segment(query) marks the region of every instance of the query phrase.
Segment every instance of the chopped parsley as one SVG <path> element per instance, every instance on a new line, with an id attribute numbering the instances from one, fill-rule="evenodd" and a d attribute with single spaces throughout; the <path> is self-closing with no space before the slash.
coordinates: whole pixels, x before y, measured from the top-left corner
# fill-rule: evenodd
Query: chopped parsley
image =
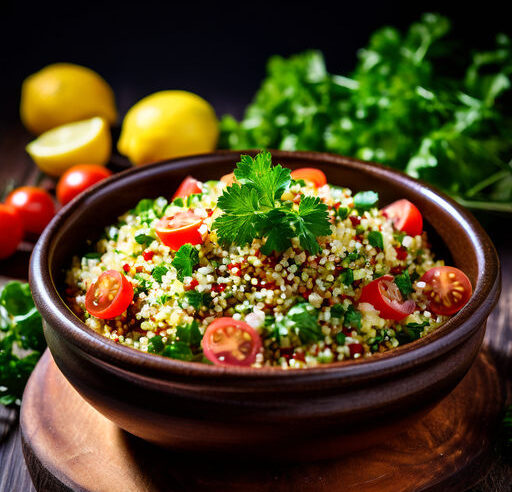
<path id="1" fill-rule="evenodd" d="M 359 330 L 361 329 L 361 322 L 362 316 L 360 312 L 355 309 L 353 305 L 350 305 L 347 309 L 344 318 L 344 325 Z"/>
<path id="2" fill-rule="evenodd" d="M 330 311 L 331 315 L 331 317 L 337 318 L 341 318 L 344 315 L 345 311 L 345 310 L 342 304 L 339 303 L 332 306 Z"/>
<path id="3" fill-rule="evenodd" d="M 377 205 L 379 198 L 378 194 L 373 191 L 363 191 L 355 194 L 354 197 L 354 204 L 356 209 L 360 211 L 364 211 L 369 210 Z"/>
<path id="4" fill-rule="evenodd" d="M 168 268 L 164 265 L 161 264 L 156 266 L 153 270 L 151 274 L 154 279 L 158 282 L 161 283 L 162 281 L 162 277 L 168 272 Z"/>
<path id="5" fill-rule="evenodd" d="M 102 254 L 98 252 L 89 252 L 84 255 L 84 258 L 89 259 L 95 259 L 99 260 L 101 258 Z"/>
<path id="6" fill-rule="evenodd" d="M 339 207 L 336 213 L 340 220 L 344 220 L 348 217 L 349 213 L 349 209 L 345 207 Z"/>
<path id="7" fill-rule="evenodd" d="M 407 297 L 413 290 L 411 279 L 409 273 L 406 268 L 401 274 L 395 276 L 394 281 L 403 296 Z"/>
<path id="8" fill-rule="evenodd" d="M 302 198 L 297 208 L 292 201 L 281 200 L 282 194 L 292 185 L 290 170 L 279 165 L 272 166 L 272 158 L 270 152 L 262 152 L 253 157 L 242 154 L 234 172 L 237 182 L 226 188 L 218 200 L 218 207 L 225 212 L 215 220 L 213 227 L 217 232 L 219 239 L 226 244 L 233 243 L 241 246 L 252 243 L 255 238 L 265 238 L 265 243 L 261 249 L 262 253 L 268 255 L 275 251 L 279 253 L 290 247 L 292 238 L 297 237 L 303 249 L 313 254 L 320 252 L 320 247 L 317 241 L 317 237 L 330 234 L 331 229 L 326 205 L 317 197 L 308 196 Z"/>
<path id="9" fill-rule="evenodd" d="M 147 235 L 143 233 L 138 233 L 134 238 L 137 243 L 142 245 L 144 246 L 148 245 L 152 243 L 154 239 L 152 236 Z"/>
<path id="10" fill-rule="evenodd" d="M 175 256 L 171 264 L 177 271 L 177 276 L 180 281 L 183 282 L 184 278 L 192 275 L 193 269 L 199 262 L 199 257 L 197 249 L 193 246 L 188 243 L 180 247 Z"/>
<path id="11" fill-rule="evenodd" d="M 351 286 L 354 281 L 354 276 L 353 272 L 354 271 L 349 268 L 348 268 L 343 271 L 340 274 L 338 278 L 343 284 L 349 286 L 350 284 Z"/>
<path id="12" fill-rule="evenodd" d="M 368 237 L 369 244 L 374 247 L 383 250 L 384 248 L 383 236 L 381 232 L 379 231 L 373 231 L 373 230 L 369 232 Z"/>

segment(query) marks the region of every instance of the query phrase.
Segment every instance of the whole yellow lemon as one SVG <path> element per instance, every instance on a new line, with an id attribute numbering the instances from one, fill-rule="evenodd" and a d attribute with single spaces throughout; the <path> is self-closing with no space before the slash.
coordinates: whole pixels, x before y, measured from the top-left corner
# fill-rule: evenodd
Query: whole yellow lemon
<path id="1" fill-rule="evenodd" d="M 122 129 L 118 145 L 119 152 L 127 156 L 133 164 L 140 165 L 181 156 L 210 152 L 216 148 L 219 132 L 218 121 L 214 110 L 210 104 L 200 97 L 190 92 L 175 90 L 168 90 L 155 93 L 146 97 L 134 105 L 127 113 L 122 125 Z"/>
<path id="2" fill-rule="evenodd" d="M 115 123 L 117 116 L 114 95 L 112 89 L 102 77 L 95 72 L 85 67 L 68 63 L 56 63 L 48 66 L 26 78 L 22 85 L 20 113 L 23 124 L 33 133 L 40 134 L 52 128 L 72 122 L 86 119 L 97 116 L 102 117 L 111 124 Z"/>

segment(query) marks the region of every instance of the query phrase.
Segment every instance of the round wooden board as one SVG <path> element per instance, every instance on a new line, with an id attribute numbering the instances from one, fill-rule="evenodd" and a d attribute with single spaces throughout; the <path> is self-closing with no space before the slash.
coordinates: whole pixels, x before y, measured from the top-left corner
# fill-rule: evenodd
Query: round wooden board
<path id="1" fill-rule="evenodd" d="M 470 371 L 456 389 L 425 417 L 399 435 L 376 447 L 332 461 L 295 464 L 264 463 L 256 460 L 234 462 L 230 459 L 172 453 L 144 442 L 122 431 L 86 403 L 63 377 L 47 350 L 31 377 L 24 395 L 21 416 L 22 439 L 25 458 L 37 490 L 106 491 L 110 492 L 206 490 L 239 491 L 289 491 L 293 490 L 364 491 L 384 491 L 463 490 L 485 475 L 495 427 L 503 402 L 503 394 L 496 371 L 487 354 L 481 353 Z"/>

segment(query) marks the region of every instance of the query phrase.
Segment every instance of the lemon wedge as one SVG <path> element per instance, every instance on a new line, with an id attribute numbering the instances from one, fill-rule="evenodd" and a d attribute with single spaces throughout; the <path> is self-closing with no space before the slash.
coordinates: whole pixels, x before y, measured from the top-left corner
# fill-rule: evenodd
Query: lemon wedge
<path id="1" fill-rule="evenodd" d="M 108 123 L 100 116 L 89 119 L 60 126 L 46 132 L 27 145 L 26 150 L 40 169 L 45 173 L 55 176 L 59 176 L 70 167 L 77 164 L 93 164 L 104 165 L 108 162 L 111 152 L 111 137 Z"/>

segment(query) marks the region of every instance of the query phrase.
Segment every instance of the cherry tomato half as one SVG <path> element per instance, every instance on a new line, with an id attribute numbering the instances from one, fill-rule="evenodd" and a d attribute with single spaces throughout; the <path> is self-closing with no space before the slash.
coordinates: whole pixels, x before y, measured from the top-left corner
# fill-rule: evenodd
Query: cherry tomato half
<path id="1" fill-rule="evenodd" d="M 110 176 L 112 173 L 103 166 L 90 164 L 83 164 L 70 167 L 61 177 L 57 185 L 56 192 L 59 202 L 64 205 L 71 201 L 76 196 L 94 184 Z"/>
<path id="2" fill-rule="evenodd" d="M 231 186 L 235 181 L 235 177 L 234 173 L 230 173 L 221 177 L 220 181 L 224 183 L 228 186 Z"/>
<path id="3" fill-rule="evenodd" d="M 18 212 L 22 221 L 24 232 L 40 234 L 53 217 L 55 213 L 55 207 L 51 196 L 44 189 L 28 186 L 14 189 L 8 196 L 5 203 L 15 208 Z"/>
<path id="4" fill-rule="evenodd" d="M 0 204 L 0 259 L 6 258 L 13 254 L 16 250 L 23 237 L 23 231 L 22 220 L 16 209 L 6 204 Z"/>
<path id="5" fill-rule="evenodd" d="M 179 212 L 173 216 L 160 219 L 155 226 L 156 233 L 162 242 L 176 252 L 182 245 L 188 243 L 194 245 L 203 243 L 203 238 L 199 230 L 204 220 L 195 214 L 193 210 L 188 210 L 183 212 Z"/>
<path id="6" fill-rule="evenodd" d="M 375 309 L 379 311 L 380 316 L 385 319 L 389 319 L 399 321 L 415 311 L 415 302 L 412 300 L 404 300 L 397 285 L 395 284 L 393 276 L 389 275 L 385 275 L 374 280 L 362 288 L 359 304 L 365 302 L 371 304 Z"/>
<path id="7" fill-rule="evenodd" d="M 185 198 L 192 194 L 198 194 L 202 193 L 201 183 L 197 180 L 191 176 L 187 176 L 180 185 L 174 195 L 172 199 L 179 198 Z"/>
<path id="8" fill-rule="evenodd" d="M 433 267 L 425 273 L 420 280 L 427 284 L 423 290 L 429 301 L 429 310 L 437 314 L 444 315 L 451 315 L 459 311 L 468 301 L 472 294 L 472 287 L 469 279 L 462 271 L 454 267 L 448 266 Z"/>
<path id="9" fill-rule="evenodd" d="M 402 199 L 392 203 L 381 210 L 383 214 L 387 218 L 391 219 L 397 229 L 406 233 L 411 236 L 416 236 L 421 234 L 423 230 L 423 219 L 421 213 L 413 203 L 406 199 Z"/>
<path id="10" fill-rule="evenodd" d="M 115 270 L 109 270 L 101 273 L 96 283 L 92 284 L 86 294 L 85 305 L 87 311 L 93 316 L 102 319 L 109 319 L 117 317 L 125 311 L 133 300 L 134 293 L 133 286 L 124 275 Z"/>
<path id="11" fill-rule="evenodd" d="M 325 185 L 327 181 L 325 174 L 321 170 L 314 168 L 300 168 L 291 172 L 292 179 L 297 180 L 303 180 L 311 182 L 318 188 Z"/>
<path id="12" fill-rule="evenodd" d="M 206 330 L 202 342 L 202 346 L 205 356 L 216 365 L 231 366 L 249 366 L 255 362 L 256 356 L 262 345 L 260 336 L 252 327 L 245 322 L 228 317 L 222 317 L 212 322 Z"/>

